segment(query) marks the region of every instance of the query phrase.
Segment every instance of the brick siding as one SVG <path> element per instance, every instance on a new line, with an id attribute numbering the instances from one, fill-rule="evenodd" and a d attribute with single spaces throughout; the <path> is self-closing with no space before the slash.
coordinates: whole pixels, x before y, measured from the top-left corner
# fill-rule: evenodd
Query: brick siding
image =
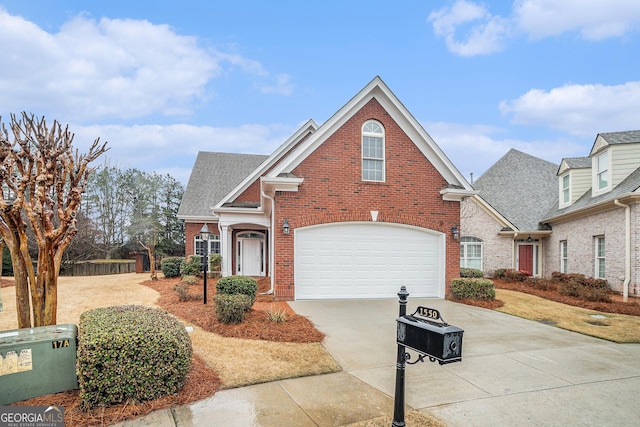
<path id="1" fill-rule="evenodd" d="M 297 167 L 292 171 L 296 176 L 304 178 L 298 192 L 277 192 L 275 199 L 275 229 L 275 294 L 281 299 L 291 299 L 295 298 L 294 283 L 294 229 L 305 226 L 344 221 L 371 221 L 370 211 L 379 211 L 378 221 L 413 225 L 438 231 L 446 234 L 446 284 L 459 275 L 459 245 L 453 239 L 449 230 L 460 221 L 460 206 L 458 202 L 443 201 L 440 191 L 448 185 L 445 180 L 374 98 L 343 125 Z M 385 127 L 386 182 L 364 182 L 361 178 L 361 127 L 370 118 L 378 121 Z M 287 237 L 283 234 L 281 225 L 286 217 L 293 231 Z"/>

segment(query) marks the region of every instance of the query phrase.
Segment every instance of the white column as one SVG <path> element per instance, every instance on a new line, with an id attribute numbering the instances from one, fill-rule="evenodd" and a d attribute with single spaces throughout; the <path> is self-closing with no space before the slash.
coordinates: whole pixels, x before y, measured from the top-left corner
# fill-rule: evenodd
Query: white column
<path id="1" fill-rule="evenodd" d="M 221 253 L 223 258 L 222 261 L 222 277 L 233 275 L 232 268 L 231 270 L 232 264 L 232 235 L 231 231 L 228 226 L 220 226 L 221 236 L 220 234 L 221 242 Z"/>

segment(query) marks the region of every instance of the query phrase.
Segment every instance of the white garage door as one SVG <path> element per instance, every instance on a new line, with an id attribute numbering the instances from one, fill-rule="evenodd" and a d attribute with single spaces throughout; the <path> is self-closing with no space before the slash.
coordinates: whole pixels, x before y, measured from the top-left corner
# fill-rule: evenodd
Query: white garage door
<path id="1" fill-rule="evenodd" d="M 295 299 L 377 298 L 396 298 L 401 285 L 405 285 L 411 297 L 444 297 L 444 234 L 420 228 L 387 223 L 363 222 L 346 222 L 299 228 L 295 230 Z"/>

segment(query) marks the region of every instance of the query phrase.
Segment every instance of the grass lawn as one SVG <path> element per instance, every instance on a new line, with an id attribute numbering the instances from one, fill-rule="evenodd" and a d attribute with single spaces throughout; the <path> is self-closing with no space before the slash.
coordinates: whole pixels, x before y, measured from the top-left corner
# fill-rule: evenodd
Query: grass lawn
<path id="1" fill-rule="evenodd" d="M 563 304 L 529 294 L 503 289 L 496 289 L 496 299 L 503 301 L 504 305 L 496 310 L 523 318 L 548 324 L 564 329 L 600 338 L 619 343 L 640 343 L 640 317 L 630 315 L 607 313 Z"/>

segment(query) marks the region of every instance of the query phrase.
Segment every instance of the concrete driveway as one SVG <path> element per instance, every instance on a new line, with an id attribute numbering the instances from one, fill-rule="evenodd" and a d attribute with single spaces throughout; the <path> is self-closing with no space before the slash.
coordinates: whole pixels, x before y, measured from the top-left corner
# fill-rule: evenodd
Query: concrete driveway
<path id="1" fill-rule="evenodd" d="M 464 328 L 463 361 L 443 366 L 427 362 L 406 366 L 406 411 L 412 409 L 431 413 L 450 427 L 461 426 L 636 426 L 640 417 L 640 344 L 619 345 L 493 311 L 440 300 L 409 298 L 408 314 L 420 305 L 438 309 L 449 324 Z M 281 427 L 340 426 L 385 415 L 392 416 L 395 379 L 397 299 L 383 300 L 299 301 L 289 303 L 297 313 L 309 317 L 326 335 L 324 345 L 342 367 L 344 372 L 274 382 L 218 392 L 212 397 L 188 406 L 155 412 L 139 420 L 122 423 L 121 427 L 162 426 L 180 427 L 203 426 L 276 426 Z"/>
<path id="2" fill-rule="evenodd" d="M 640 344 L 616 344 L 493 311 L 439 300 L 409 298 L 407 312 L 411 313 L 419 305 L 438 309 L 448 323 L 464 329 L 463 360 L 459 363 L 444 365 L 429 362 L 406 366 L 406 404 L 411 408 L 431 413 L 451 426 L 636 426 L 640 417 L 638 402 L 640 395 Z M 325 346 L 347 373 L 392 398 L 394 393 L 396 348 L 395 341 L 395 319 L 398 313 L 398 305 L 397 300 L 296 301 L 290 304 L 297 313 L 307 316 L 326 334 Z"/>

